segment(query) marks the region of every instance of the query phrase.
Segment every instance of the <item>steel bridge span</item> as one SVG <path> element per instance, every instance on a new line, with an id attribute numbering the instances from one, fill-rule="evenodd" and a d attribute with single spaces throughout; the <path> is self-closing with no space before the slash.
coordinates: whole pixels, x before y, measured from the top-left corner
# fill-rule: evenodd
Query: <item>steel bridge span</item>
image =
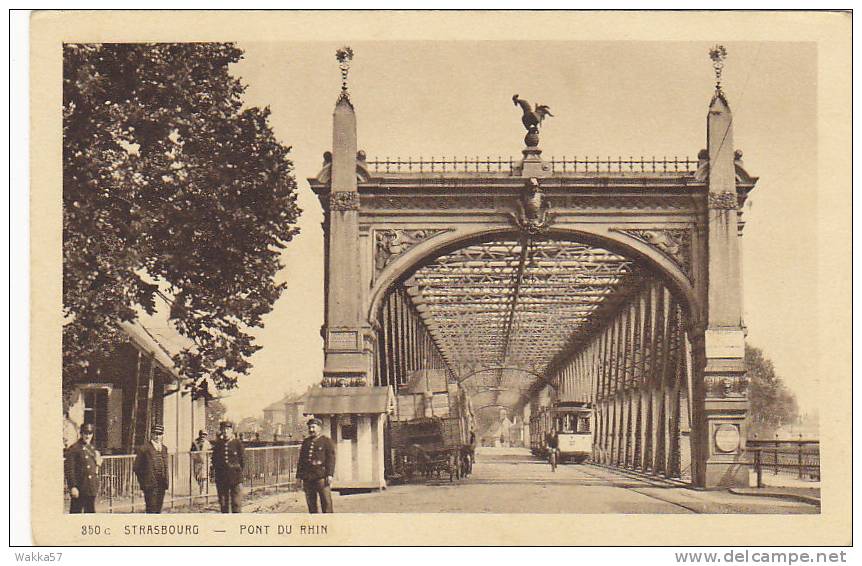
<path id="1" fill-rule="evenodd" d="M 434 375 L 466 388 L 474 407 L 504 407 L 525 419 L 541 406 L 566 401 L 590 402 L 594 408 L 593 461 L 687 481 L 708 488 L 748 484 L 745 450 L 747 403 L 741 294 L 742 206 L 757 180 L 744 170 L 740 153 L 734 151 L 732 114 L 724 93 L 717 89 L 707 108 L 707 147 L 694 159 L 543 159 L 537 129 L 528 131 L 522 158 L 369 159 L 357 146 L 356 111 L 345 89 L 333 110 L 333 150 L 325 153 L 322 171 L 309 181 L 324 208 L 325 260 L 324 388 L 337 386 L 346 397 L 364 398 L 383 388 L 395 395 L 418 375 Z M 381 467 L 386 454 L 385 421 L 398 407 L 368 409 L 358 400 L 349 402 L 352 413 L 333 411 L 332 429 L 353 465 L 338 473 L 353 474 L 362 466 Z M 375 411 L 383 414 L 367 424 L 356 416 Z"/>

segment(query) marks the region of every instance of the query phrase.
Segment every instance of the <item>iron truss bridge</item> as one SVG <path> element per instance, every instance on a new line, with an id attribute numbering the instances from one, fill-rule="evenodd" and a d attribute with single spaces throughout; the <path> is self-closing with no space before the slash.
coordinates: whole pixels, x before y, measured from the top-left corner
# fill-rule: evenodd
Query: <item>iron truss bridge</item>
<path id="1" fill-rule="evenodd" d="M 441 256 L 420 268 L 403 284 L 412 309 L 421 317 L 424 329 L 429 333 L 447 366 L 456 370 L 458 378 L 475 394 L 490 394 L 490 405 L 511 406 L 523 401 L 531 385 L 542 380 L 555 356 L 566 349 L 572 338 L 588 331 L 642 280 L 642 270 L 631 260 L 602 248 L 572 241 L 523 237 L 519 240 L 504 239 L 475 244 Z"/>

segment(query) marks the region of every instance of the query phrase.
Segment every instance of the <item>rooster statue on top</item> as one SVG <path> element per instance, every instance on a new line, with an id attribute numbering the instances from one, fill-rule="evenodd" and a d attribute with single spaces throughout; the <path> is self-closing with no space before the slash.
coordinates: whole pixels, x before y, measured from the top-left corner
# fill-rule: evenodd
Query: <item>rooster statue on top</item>
<path id="1" fill-rule="evenodd" d="M 529 102 L 523 99 L 520 99 L 518 94 L 514 94 L 512 98 L 514 105 L 520 106 L 523 112 L 522 122 L 529 133 L 538 133 L 539 126 L 545 117 L 549 116 L 553 117 L 547 105 L 536 104 L 534 109 L 531 109 Z"/>

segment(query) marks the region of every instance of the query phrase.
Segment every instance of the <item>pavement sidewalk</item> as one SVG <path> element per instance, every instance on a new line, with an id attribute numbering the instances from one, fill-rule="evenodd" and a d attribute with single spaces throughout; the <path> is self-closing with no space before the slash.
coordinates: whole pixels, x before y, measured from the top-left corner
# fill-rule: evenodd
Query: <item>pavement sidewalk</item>
<path id="1" fill-rule="evenodd" d="M 803 487 L 781 486 L 766 486 L 762 488 L 751 487 L 747 488 L 730 488 L 729 492 L 739 495 L 780 498 L 792 500 L 819 506 L 821 502 L 821 491 L 819 487 Z"/>

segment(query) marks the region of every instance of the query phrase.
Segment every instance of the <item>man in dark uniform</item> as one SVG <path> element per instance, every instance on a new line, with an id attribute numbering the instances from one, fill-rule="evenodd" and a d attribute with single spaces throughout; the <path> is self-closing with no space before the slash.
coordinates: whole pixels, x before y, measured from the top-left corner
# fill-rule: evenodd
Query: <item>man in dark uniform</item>
<path id="1" fill-rule="evenodd" d="M 162 425 L 156 424 L 151 427 L 151 440 L 138 448 L 133 468 L 144 495 L 146 509 L 146 513 L 161 513 L 164 499 L 164 495 L 169 485 L 168 450 L 162 443 L 164 429 Z"/>
<path id="2" fill-rule="evenodd" d="M 70 513 L 95 513 L 95 500 L 99 490 L 99 470 L 101 463 L 101 456 L 92 444 L 94 436 L 94 428 L 92 424 L 83 424 L 80 428 L 80 439 L 67 449 L 66 458 L 66 478 L 71 498 Z"/>
<path id="3" fill-rule="evenodd" d="M 318 496 L 320 500 L 320 506 L 323 513 L 333 513 L 330 488 L 334 474 L 335 464 L 335 449 L 333 443 L 328 437 L 321 435 L 322 421 L 314 417 L 308 421 L 309 436 L 304 439 L 301 447 L 297 469 L 297 478 L 302 481 L 303 489 L 305 493 L 308 507 L 310 513 L 318 513 Z"/>
<path id="4" fill-rule="evenodd" d="M 242 499 L 243 495 L 242 488 L 244 461 L 244 448 L 241 440 L 235 437 L 233 425 L 230 421 L 222 421 L 220 425 L 220 437 L 213 447 L 212 456 L 214 478 L 216 483 L 221 513 L 240 513 L 242 509 Z"/>

